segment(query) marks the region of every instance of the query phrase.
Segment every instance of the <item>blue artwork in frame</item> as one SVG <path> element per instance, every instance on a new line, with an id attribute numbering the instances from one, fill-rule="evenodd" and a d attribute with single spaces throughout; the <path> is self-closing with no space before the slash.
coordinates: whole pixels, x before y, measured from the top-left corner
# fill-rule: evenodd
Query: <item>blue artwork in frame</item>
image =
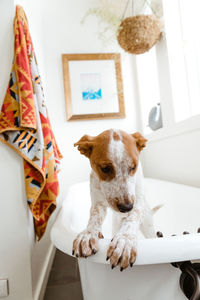
<path id="1" fill-rule="evenodd" d="M 98 73 L 81 73 L 80 76 L 81 84 L 82 100 L 86 101 L 93 100 L 101 100 L 102 98 L 101 78 L 101 75 Z"/>

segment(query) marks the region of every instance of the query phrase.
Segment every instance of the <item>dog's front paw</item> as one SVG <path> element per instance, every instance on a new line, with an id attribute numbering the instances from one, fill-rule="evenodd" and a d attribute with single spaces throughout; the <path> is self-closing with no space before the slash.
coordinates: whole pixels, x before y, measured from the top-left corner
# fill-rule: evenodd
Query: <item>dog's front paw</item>
<path id="1" fill-rule="evenodd" d="M 124 271 L 122 270 L 125 269 L 130 265 L 132 267 L 136 259 L 136 238 L 126 234 L 117 234 L 112 240 L 109 246 L 107 253 L 107 260 L 110 259 L 110 263 L 112 267 L 112 269 L 118 265 L 119 263 L 120 265 L 120 271 Z"/>
<path id="2" fill-rule="evenodd" d="M 76 237 L 76 238 L 73 243 L 72 255 L 74 255 L 77 257 L 83 257 L 88 258 L 86 257 L 93 255 L 91 254 L 96 254 L 99 248 L 99 238 L 103 238 L 103 236 L 100 232 L 98 233 L 86 230 L 82 232 Z"/>

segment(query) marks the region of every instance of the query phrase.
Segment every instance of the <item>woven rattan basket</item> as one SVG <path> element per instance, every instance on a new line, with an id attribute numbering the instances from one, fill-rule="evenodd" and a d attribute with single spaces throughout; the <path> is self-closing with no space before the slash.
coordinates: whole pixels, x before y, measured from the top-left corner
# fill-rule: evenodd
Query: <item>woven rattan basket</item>
<path id="1" fill-rule="evenodd" d="M 147 51 L 152 48 L 161 37 L 162 30 L 162 26 L 159 18 L 152 14 L 153 15 L 138 15 L 131 17 L 125 18 L 121 23 L 117 37 L 118 42 L 121 47 L 127 52 L 134 54 L 141 54 Z"/>

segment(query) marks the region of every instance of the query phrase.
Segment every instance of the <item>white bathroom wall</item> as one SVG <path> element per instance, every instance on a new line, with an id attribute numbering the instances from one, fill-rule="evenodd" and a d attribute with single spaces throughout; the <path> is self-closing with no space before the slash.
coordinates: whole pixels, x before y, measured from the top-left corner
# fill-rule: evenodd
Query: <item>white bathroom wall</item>
<path id="1" fill-rule="evenodd" d="M 176 135 L 148 143 L 146 148 L 143 154 L 143 162 L 144 172 L 145 176 L 155 178 L 166 180 L 193 186 L 200 187 L 200 130 L 194 130 L 188 132 Z"/>
<path id="2" fill-rule="evenodd" d="M 31 268 L 30 249 L 28 241 L 28 219 L 26 199 L 24 188 L 23 163 L 21 158 L 12 150 L 0 142 L 0 189 L 1 193 L 0 226 L 0 279 L 8 279 L 9 283 L 9 296 L 5 299 L 12 300 L 20 299 L 25 300 L 32 299 L 31 280 Z M 2 103 L 6 90 L 11 69 L 13 56 L 13 32 L 14 0 L 1 0 L 0 3 L 0 104 Z"/>
<path id="3" fill-rule="evenodd" d="M 43 27 L 45 33 L 43 43 L 44 43 L 45 79 L 45 92 L 52 124 L 62 153 L 64 157 L 62 161 L 62 170 L 60 175 L 61 187 L 60 199 L 63 199 L 69 185 L 75 182 L 88 179 L 90 169 L 88 160 L 84 157 L 73 147 L 73 143 L 77 141 L 83 134 L 95 135 L 106 129 L 114 127 L 123 129 L 129 132 L 133 132 L 136 128 L 135 96 L 134 91 L 133 63 L 132 56 L 122 53 L 122 64 L 126 113 L 127 119 L 115 120 L 82 121 L 70 122 L 66 122 L 65 109 L 61 53 L 78 53 L 121 52 L 116 42 L 106 46 L 98 38 L 98 22 L 94 16 L 88 18 L 83 26 L 80 22 L 86 12 L 91 5 L 98 6 L 99 0 L 77 0 L 73 1 L 67 0 L 46 0 L 42 2 L 44 6 Z"/>
<path id="4" fill-rule="evenodd" d="M 95 17 L 88 18 L 85 24 L 81 25 L 80 21 L 89 7 L 92 5 L 98 4 L 98 0 L 77 0 L 73 1 L 67 0 L 14 0 L 14 4 L 19 4 L 23 6 L 27 15 L 30 29 L 42 78 L 51 122 L 58 144 L 63 155 L 62 165 L 62 169 L 59 175 L 60 183 L 60 194 L 58 198 L 58 206 L 60 206 L 69 186 L 75 182 L 89 179 L 90 168 L 88 160 L 84 157 L 73 147 L 73 143 L 86 133 L 91 135 L 95 135 L 106 129 L 113 128 L 120 128 L 132 133 L 137 129 L 137 124 L 135 106 L 135 99 L 137 94 L 137 90 L 135 85 L 134 66 L 134 62 L 131 56 L 122 53 L 122 65 L 126 113 L 127 117 L 125 119 L 90 121 L 67 122 L 65 115 L 65 106 L 61 54 L 64 53 L 74 53 L 119 52 L 121 51 L 116 43 L 112 43 L 108 46 L 104 46 L 97 36 L 98 28 L 98 24 Z M 24 194 L 23 183 L 24 185 L 22 162 L 21 158 L 6 146 L 0 144 L 0 162 L 2 173 L 7 169 L 8 174 L 12 172 L 13 180 L 12 184 L 13 188 L 12 197 L 7 192 L 11 183 L 6 177 L 0 177 L 2 183 L 4 187 L 1 194 L 4 201 L 1 207 L 4 211 L 4 215 L 8 215 L 9 211 L 4 202 L 9 203 L 15 194 L 16 196 L 16 205 L 23 200 L 24 207 L 18 208 L 18 214 L 25 234 L 28 235 L 21 245 L 27 253 L 25 256 L 31 257 L 31 267 L 27 264 L 27 272 L 23 269 L 17 271 L 18 278 L 32 274 L 33 299 L 35 300 L 43 294 L 43 281 L 48 273 L 45 270 L 49 268 L 53 255 L 53 249 L 50 239 L 50 229 L 56 213 L 51 218 L 45 235 L 39 243 L 34 243 L 33 238 L 32 221 L 28 222 L 26 214 L 26 198 Z M 7 48 L 0 47 L 1 59 L 0 64 L 4 63 L 4 73 L 1 66 L 0 75 L 2 79 L 0 89 L 5 93 L 12 60 L 12 54 L 13 46 L 11 41 L 12 37 L 11 14 L 10 16 L 10 25 L 9 34 L 4 36 L 2 41 L 2 27 L 0 27 L 1 32 L 0 39 L 1 46 L 7 42 Z M 10 7 L 6 6 L 8 11 L 14 13 L 14 7 L 13 0 L 1 0 L 0 4 L 4 2 L 10 2 Z M 32 299 L 21 294 L 21 296 L 14 299 L 27 300 Z M 14 180 L 15 170 L 19 175 L 17 184 Z M 16 219 L 12 218 L 12 226 L 16 228 Z M 13 165 L 5 163 L 5 157 L 7 161 L 13 161 Z M 8 24 L 4 24 L 6 33 Z M 0 104 L 2 103 L 4 97 L 1 97 Z M 7 249 L 7 244 L 5 241 L 5 249 Z M 13 266 L 12 272 L 16 271 Z M 42 293 L 39 292 L 42 287 Z"/>

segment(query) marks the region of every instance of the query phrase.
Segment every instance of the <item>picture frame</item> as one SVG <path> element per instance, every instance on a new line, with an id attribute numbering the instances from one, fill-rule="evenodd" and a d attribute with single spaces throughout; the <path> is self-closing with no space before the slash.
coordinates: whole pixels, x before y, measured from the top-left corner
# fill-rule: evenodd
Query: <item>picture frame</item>
<path id="1" fill-rule="evenodd" d="M 65 97 L 66 113 L 67 121 L 84 120 L 125 118 L 125 113 L 121 63 L 121 57 L 119 53 L 98 53 L 96 54 L 62 54 L 63 73 Z"/>

